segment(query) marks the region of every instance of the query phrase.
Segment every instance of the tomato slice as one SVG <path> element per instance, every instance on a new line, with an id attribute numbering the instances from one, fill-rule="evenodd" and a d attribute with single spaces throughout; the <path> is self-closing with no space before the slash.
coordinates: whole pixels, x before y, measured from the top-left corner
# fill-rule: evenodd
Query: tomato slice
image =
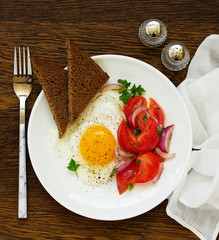
<path id="1" fill-rule="evenodd" d="M 155 119 L 154 119 L 151 117 L 149 117 L 147 121 L 145 123 L 142 129 L 141 134 L 137 137 L 136 142 L 137 140 L 136 145 L 139 153 L 140 152 L 145 152 L 152 151 L 158 143 L 159 139 L 158 130 L 158 124 Z"/>
<path id="2" fill-rule="evenodd" d="M 151 180 L 157 175 L 159 168 L 159 164 L 160 164 L 159 160 L 156 155 L 152 152 L 148 152 L 139 155 L 136 161 L 139 165 L 140 166 L 137 173 L 133 179 L 132 182 L 135 183 L 142 183 L 147 182 Z"/>
<path id="3" fill-rule="evenodd" d="M 142 131 L 143 128 L 144 130 L 144 126 L 148 118 L 148 114 L 144 111 L 141 112 L 136 116 L 135 121 L 136 128 L 140 129 Z"/>
<path id="4" fill-rule="evenodd" d="M 118 173 L 117 174 L 116 176 L 117 186 L 119 193 L 120 194 L 124 193 L 128 188 L 129 185 L 133 184 L 133 180 L 137 173 L 140 167 L 140 165 L 135 163 L 137 162 L 135 161 L 134 161 L 122 171 Z"/>
<path id="5" fill-rule="evenodd" d="M 163 125 L 165 120 L 165 114 L 163 110 L 160 106 L 153 98 L 149 98 L 149 113 L 157 119 L 159 123 Z"/>
<path id="6" fill-rule="evenodd" d="M 117 133 L 117 137 L 119 145 L 125 150 L 129 152 L 135 153 L 146 152 L 150 151 L 155 148 L 159 140 L 158 129 L 157 131 L 158 125 L 158 123 L 151 117 L 150 116 L 146 122 L 145 121 L 144 127 L 141 132 L 140 135 L 136 136 L 135 135 L 134 131 L 130 128 L 128 127 L 125 120 L 122 121 L 118 129 Z"/>
<path id="7" fill-rule="evenodd" d="M 160 163 L 165 161 L 165 158 L 162 157 L 155 152 L 154 153 L 158 159 Z"/>
<path id="8" fill-rule="evenodd" d="M 137 96 L 139 95 L 135 96 L 134 96 L 128 100 L 127 104 L 124 105 L 124 113 L 126 117 L 126 119 L 129 119 L 130 116 L 134 109 L 135 109 L 141 106 L 145 106 L 146 108 L 147 104 L 147 100 L 142 96 Z"/>
<path id="9" fill-rule="evenodd" d="M 128 188 L 129 185 L 136 183 L 142 183 L 147 182 L 151 180 L 157 175 L 159 168 L 159 160 L 154 153 L 150 152 L 146 153 L 144 153 L 139 155 L 137 159 L 134 161 L 126 168 L 122 171 L 118 173 L 117 174 L 116 179 L 117 183 L 117 187 L 120 194 L 124 193 Z"/>
<path id="10" fill-rule="evenodd" d="M 127 121 L 123 119 L 118 129 L 117 133 L 117 137 L 119 145 L 125 150 L 129 152 L 135 153 L 139 153 L 138 152 L 136 148 L 136 138 L 133 133 L 131 129 L 126 125 Z"/>

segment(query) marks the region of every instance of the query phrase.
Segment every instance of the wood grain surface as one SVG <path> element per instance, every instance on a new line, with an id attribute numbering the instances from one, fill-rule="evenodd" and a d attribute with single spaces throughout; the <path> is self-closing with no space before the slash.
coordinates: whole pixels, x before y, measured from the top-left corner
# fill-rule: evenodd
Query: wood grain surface
<path id="1" fill-rule="evenodd" d="M 175 239 L 184 240 L 194 240 L 198 239 L 194 234 L 167 216 L 166 211 L 167 200 L 148 212 L 132 219 L 117 221 L 99 221 L 86 218 L 69 211 L 54 200 L 45 190 L 35 175 L 28 154 L 27 158 L 28 206 L 28 219 L 17 219 L 18 171 L 18 160 L 19 102 L 14 93 L 12 85 L 13 51 L 14 46 L 29 46 L 32 54 L 54 62 L 63 67 L 67 65 L 65 45 L 64 40 L 68 38 L 75 41 L 92 56 L 100 54 L 121 54 L 137 58 L 154 66 L 164 74 L 177 86 L 185 79 L 188 67 L 178 72 L 171 72 L 163 66 L 160 57 L 163 47 L 170 42 L 177 41 L 183 42 L 188 48 L 192 57 L 200 44 L 209 34 L 219 34 L 219 0 L 177 0 L 173 1 L 165 0 L 134 0 L 130 1 L 118 0 L 67 0 L 63 1 L 55 0 L 17 0 L 1 0 L 0 5 L 0 117 L 1 131 L 0 138 L 1 150 L 0 173 L 0 239 L 72 239 L 107 240 L 111 239 L 146 240 L 171 240 Z M 158 18 L 166 24 L 168 31 L 167 41 L 160 47 L 153 49 L 145 47 L 138 38 L 138 29 L 141 23 L 148 18 Z M 27 101 L 26 121 L 28 121 L 32 107 L 41 89 L 36 78 L 32 92 Z"/>

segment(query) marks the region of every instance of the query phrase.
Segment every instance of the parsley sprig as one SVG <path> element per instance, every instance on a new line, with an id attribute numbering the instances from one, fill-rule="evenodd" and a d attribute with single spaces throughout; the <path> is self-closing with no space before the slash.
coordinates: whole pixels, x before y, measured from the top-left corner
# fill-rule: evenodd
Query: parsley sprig
<path id="1" fill-rule="evenodd" d="M 74 159 L 70 159 L 72 160 L 70 161 L 68 166 L 67 167 L 68 170 L 73 171 L 75 172 L 77 177 L 78 177 L 77 170 L 80 165 L 78 163 L 77 165 Z"/>
<path id="2" fill-rule="evenodd" d="M 118 79 L 117 82 L 122 85 L 122 87 L 118 89 L 114 89 L 114 90 L 119 92 L 121 94 L 119 98 L 122 102 L 126 104 L 130 98 L 136 95 L 142 95 L 143 91 L 144 92 L 146 91 L 140 86 L 142 85 L 140 85 L 136 87 L 135 83 L 130 89 L 131 83 L 132 82 L 127 82 L 127 80 Z"/>

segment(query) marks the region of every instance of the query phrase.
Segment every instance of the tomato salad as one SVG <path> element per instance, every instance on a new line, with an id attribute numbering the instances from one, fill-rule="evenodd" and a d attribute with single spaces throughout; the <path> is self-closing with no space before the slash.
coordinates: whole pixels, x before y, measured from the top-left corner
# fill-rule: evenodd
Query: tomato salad
<path id="1" fill-rule="evenodd" d="M 142 93 L 146 91 L 140 86 L 136 87 L 135 85 L 131 88 L 128 87 L 132 84 L 120 79 L 117 84 L 113 84 L 106 87 L 117 91 L 121 94 L 120 99 L 125 103 L 123 108 L 125 117 L 122 121 L 118 129 L 117 134 L 118 142 L 119 146 L 114 150 L 115 156 L 118 161 L 118 165 L 114 168 L 110 177 L 113 177 L 116 173 L 116 178 L 119 194 L 124 193 L 127 189 L 131 190 L 136 183 L 143 183 L 151 181 L 155 182 L 159 179 L 163 169 L 163 162 L 167 159 L 173 158 L 176 155 L 173 153 L 169 153 L 169 146 L 175 124 L 165 127 L 165 113 L 161 107 L 153 98 L 149 98 L 149 103 Z"/>

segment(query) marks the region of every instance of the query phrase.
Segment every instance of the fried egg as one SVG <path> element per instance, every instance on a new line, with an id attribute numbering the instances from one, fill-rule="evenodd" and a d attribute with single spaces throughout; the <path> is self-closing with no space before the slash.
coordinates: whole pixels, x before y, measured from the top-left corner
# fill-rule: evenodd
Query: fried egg
<path id="1" fill-rule="evenodd" d="M 55 155 L 69 162 L 72 158 L 76 163 L 80 165 L 77 170 L 78 177 L 84 182 L 90 185 L 97 185 L 106 184 L 113 169 L 117 163 L 114 154 L 114 149 L 117 144 L 116 136 L 119 125 L 123 117 L 123 113 L 122 108 L 115 97 L 104 93 L 92 100 L 73 125 L 69 126 L 63 138 L 59 139 L 57 133 L 50 131 L 50 137 Z"/>

